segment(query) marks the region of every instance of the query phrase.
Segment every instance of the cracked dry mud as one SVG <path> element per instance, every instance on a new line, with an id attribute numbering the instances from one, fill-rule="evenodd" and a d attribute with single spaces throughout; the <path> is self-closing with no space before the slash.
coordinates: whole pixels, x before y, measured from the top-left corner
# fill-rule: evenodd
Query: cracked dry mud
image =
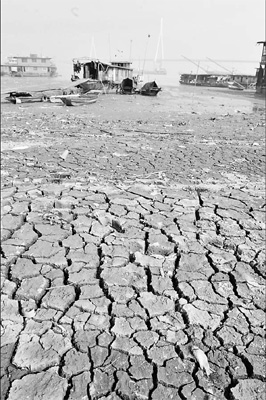
<path id="1" fill-rule="evenodd" d="M 224 114 L 224 109 L 211 114 L 176 113 L 174 109 L 159 111 L 153 119 L 150 114 L 157 102 L 145 102 L 142 112 L 136 112 L 125 119 L 102 119 L 97 113 L 103 107 L 112 107 L 112 101 L 103 98 L 89 116 L 87 107 L 68 111 L 64 108 L 47 106 L 37 108 L 7 106 L 2 111 L 2 248 L 1 273 L 2 295 L 1 380 L 2 400 L 65 400 L 106 399 L 113 400 L 210 399 L 265 400 L 265 205 L 263 167 L 264 122 L 262 114 Z M 191 351 L 192 345 L 197 345 L 207 355 L 211 371 L 209 378 L 200 368 Z M 120 101 L 132 109 L 132 98 L 119 97 Z M 60 157 L 67 148 L 67 157 Z"/>

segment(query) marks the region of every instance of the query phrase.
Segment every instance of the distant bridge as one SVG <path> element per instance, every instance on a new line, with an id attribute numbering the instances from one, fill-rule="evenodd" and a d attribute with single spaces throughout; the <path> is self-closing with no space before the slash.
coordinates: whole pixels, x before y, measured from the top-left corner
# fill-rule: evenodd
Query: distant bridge
<path id="1" fill-rule="evenodd" d="M 231 63 L 250 63 L 254 64 L 255 63 L 259 63 L 259 60 L 236 60 L 218 59 L 214 59 L 212 60 L 216 62 Z M 183 62 L 186 61 L 182 58 L 174 58 L 168 59 L 164 58 L 163 61 L 166 62 Z M 191 59 L 191 61 L 193 61 L 197 63 L 200 62 L 208 62 L 208 59 Z M 144 59 L 132 59 L 131 61 L 139 62 L 142 61 L 143 63 Z M 144 61 L 154 61 L 154 59 L 147 59 Z"/>

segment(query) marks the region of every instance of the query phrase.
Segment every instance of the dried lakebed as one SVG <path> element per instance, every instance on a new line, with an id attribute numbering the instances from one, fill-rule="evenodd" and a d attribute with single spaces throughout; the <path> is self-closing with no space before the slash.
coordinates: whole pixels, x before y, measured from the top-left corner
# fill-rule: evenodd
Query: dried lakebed
<path id="1" fill-rule="evenodd" d="M 2 242 L 1 277 L 2 291 L 1 386 L 3 399 L 79 400 L 84 399 L 134 400 L 139 399 L 241 399 L 265 400 L 265 191 L 263 173 L 263 124 L 261 115 L 185 114 L 177 118 L 159 114 L 155 122 L 146 116 L 141 120 L 103 120 L 85 114 L 53 115 L 46 110 L 30 112 L 25 107 L 15 114 L 8 107 L 3 116 L 2 147 Z M 209 377 L 200 367 L 192 352 L 192 345 L 198 346 L 207 356 L 211 372 Z"/>

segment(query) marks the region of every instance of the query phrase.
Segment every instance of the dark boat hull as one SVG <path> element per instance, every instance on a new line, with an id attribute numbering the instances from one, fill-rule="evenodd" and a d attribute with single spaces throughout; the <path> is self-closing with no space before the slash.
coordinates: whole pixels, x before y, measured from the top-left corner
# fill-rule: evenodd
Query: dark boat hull
<path id="1" fill-rule="evenodd" d="M 153 82 L 148 82 L 144 84 L 144 85 L 140 90 L 140 94 L 146 96 L 156 96 L 161 90 L 160 86 L 159 88 L 155 81 L 151 81 Z"/>
<path id="2" fill-rule="evenodd" d="M 133 79 L 129 78 L 125 78 L 121 83 L 120 88 L 120 93 L 123 94 L 133 94 L 134 92 L 134 84 Z"/>
<path id="3" fill-rule="evenodd" d="M 45 98 L 33 97 L 6 97 L 5 99 L 10 102 L 14 104 L 27 103 L 33 103 L 47 101 L 43 99 Z"/>
<path id="4" fill-rule="evenodd" d="M 140 94 L 144 96 L 156 96 L 161 89 L 155 89 L 157 90 L 145 91 L 140 91 Z"/>
<path id="5" fill-rule="evenodd" d="M 103 82 L 95 80 L 90 80 L 92 81 L 83 82 L 85 83 L 81 83 L 77 86 L 80 86 L 84 93 L 85 92 L 96 90 L 102 90 L 104 89 L 104 85 Z M 77 83 L 79 82 L 77 81 L 76 81 Z"/>

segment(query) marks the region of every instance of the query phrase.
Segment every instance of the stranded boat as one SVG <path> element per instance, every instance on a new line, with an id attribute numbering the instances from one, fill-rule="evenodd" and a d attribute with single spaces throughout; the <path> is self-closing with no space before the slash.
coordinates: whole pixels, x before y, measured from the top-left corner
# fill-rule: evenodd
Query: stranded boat
<path id="1" fill-rule="evenodd" d="M 66 87 L 57 88 L 59 87 L 51 88 L 34 90 L 29 92 L 25 90 L 23 91 L 10 91 L 6 92 L 9 96 L 4 99 L 14 104 L 27 103 L 31 103 L 47 101 L 54 102 L 61 102 L 60 96 L 71 95 L 75 95 L 73 94 L 79 95 L 83 94 L 83 90 L 79 86 L 79 81 L 77 82 L 73 82 Z M 87 79 L 83 79 L 84 83 L 88 80 Z"/>
<path id="2" fill-rule="evenodd" d="M 38 102 L 47 101 L 48 98 L 42 93 L 41 93 L 34 95 L 28 92 L 9 92 L 9 96 L 4 98 L 6 99 L 6 100 L 14 104 L 27 103 L 33 103 Z"/>
<path id="3" fill-rule="evenodd" d="M 179 83 L 183 85 L 202 86 L 206 87 L 227 88 L 230 86 L 231 89 L 234 82 L 236 87 L 238 85 L 243 86 L 243 88 L 247 88 L 251 85 L 255 83 L 256 77 L 252 75 L 247 75 L 237 74 L 239 75 L 231 74 L 210 74 L 204 73 L 206 74 L 181 74 L 180 78 Z"/>
<path id="4" fill-rule="evenodd" d="M 125 78 L 121 83 L 120 89 L 120 93 L 123 94 L 133 94 L 135 91 L 134 83 L 133 79 L 127 78 Z"/>
<path id="5" fill-rule="evenodd" d="M 140 90 L 140 94 L 146 96 L 156 96 L 161 90 L 160 86 L 159 88 L 155 81 L 151 81 L 153 82 L 148 82 L 145 84 L 143 86 Z"/>
<path id="6" fill-rule="evenodd" d="M 73 74 L 70 79 L 78 83 L 81 78 L 86 79 L 86 82 L 80 82 L 79 85 L 84 91 L 95 90 L 101 90 L 119 89 L 122 81 L 127 78 L 132 79 L 133 71 L 131 67 L 131 63 L 127 61 L 103 62 L 97 59 L 91 58 L 81 58 L 77 59 L 73 59 Z"/>
<path id="7" fill-rule="evenodd" d="M 87 105 L 95 103 L 97 101 L 99 94 L 100 93 L 95 93 L 91 94 L 90 91 L 88 94 L 80 95 L 81 94 L 72 95 L 68 95 L 60 96 L 61 101 L 67 106 Z"/>
<path id="8" fill-rule="evenodd" d="M 8 57 L 7 61 L 1 65 L 1 76 L 5 75 L 15 77 L 53 77 L 57 76 L 57 68 L 50 57 L 43 57 L 36 54 L 30 54 L 30 56 L 18 56 Z"/>

